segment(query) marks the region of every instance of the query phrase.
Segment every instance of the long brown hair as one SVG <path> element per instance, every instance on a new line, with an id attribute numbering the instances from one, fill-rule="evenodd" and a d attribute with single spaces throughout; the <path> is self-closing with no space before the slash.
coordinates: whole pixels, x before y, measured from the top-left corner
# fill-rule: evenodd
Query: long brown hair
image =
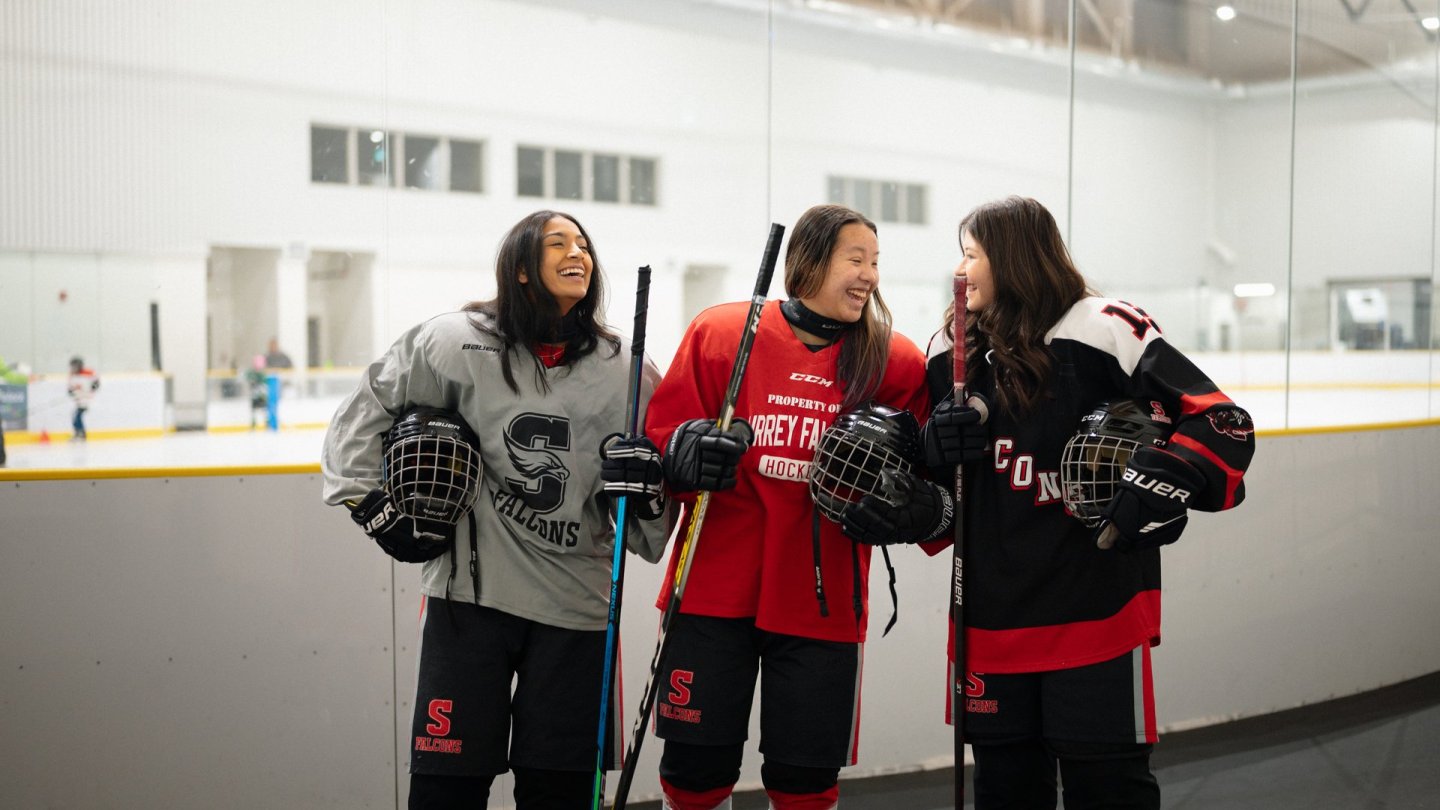
<path id="1" fill-rule="evenodd" d="M 829 262 L 843 227 L 855 223 L 862 224 L 878 235 L 876 224 L 853 209 L 837 205 L 819 205 L 808 209 L 795 224 L 786 250 L 784 283 L 787 296 L 798 299 L 813 296 L 821 290 L 827 277 Z M 843 338 L 836 367 L 843 393 L 842 409 L 848 409 L 868 399 L 878 390 L 887 364 L 892 330 L 892 316 L 876 288 L 869 296 L 859 321 Z"/>
<path id="2" fill-rule="evenodd" d="M 984 369 L 982 364 L 988 352 L 995 371 L 996 393 L 1001 408 L 1021 414 L 1031 411 L 1047 392 L 1043 390 L 1054 360 L 1044 341 L 1045 335 L 1076 302 L 1093 292 L 1073 263 L 1054 218 L 1044 206 L 1034 199 L 1013 196 L 977 206 L 960 221 L 958 230 L 961 240 L 966 232 L 983 248 L 989 261 L 994 298 L 984 310 L 966 314 L 967 383 L 973 386 Z M 953 339 L 954 303 L 945 312 L 947 334 Z"/>
<path id="3" fill-rule="evenodd" d="M 520 393 L 512 368 L 512 357 L 531 357 L 538 388 L 548 390 L 543 364 L 530 348 L 536 344 L 564 341 L 566 362 L 574 363 L 595 350 L 601 339 L 609 344 L 613 353 L 620 349 L 620 341 L 603 321 L 605 296 L 604 275 L 593 242 L 579 221 L 569 214 L 551 210 L 539 210 L 525 217 L 513 226 L 503 239 L 497 254 L 495 269 L 497 292 L 495 298 L 466 304 L 462 311 L 488 314 L 494 318 L 493 328 L 471 318 L 476 328 L 495 335 L 507 349 L 500 354 L 503 378 L 513 392 Z M 558 303 L 541 281 L 540 265 L 546 226 L 553 218 L 563 218 L 573 223 L 588 246 L 592 263 L 591 280 L 585 296 L 573 306 L 562 322 Z M 519 277 L 523 274 L 537 283 L 522 284 Z"/>

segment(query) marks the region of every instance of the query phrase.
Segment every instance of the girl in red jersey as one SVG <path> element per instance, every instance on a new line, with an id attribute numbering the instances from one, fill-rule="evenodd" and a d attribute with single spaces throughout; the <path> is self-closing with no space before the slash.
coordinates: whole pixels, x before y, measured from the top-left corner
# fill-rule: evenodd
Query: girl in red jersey
<path id="1" fill-rule="evenodd" d="M 983 396 L 990 417 L 952 401 L 952 335 L 943 329 L 932 342 L 926 377 L 937 406 L 922 434 L 927 462 L 942 480 L 965 463 L 967 700 L 963 720 L 975 759 L 976 808 L 1055 808 L 1058 766 L 1066 808 L 1159 808 L 1159 788 L 1148 764 L 1156 734 L 1150 654 L 1160 635 L 1160 547 L 1179 538 L 1189 507 L 1212 512 L 1236 506 L 1245 496 L 1241 479 L 1255 449 L 1251 418 L 1162 336 L 1160 328 L 1142 309 L 1122 301 L 1097 297 L 1075 269 L 1050 212 L 1034 200 L 1013 197 L 977 207 L 959 223 L 963 258 L 955 272 L 968 278 L 965 324 L 968 390 Z M 1137 400 L 1151 418 L 1174 428 L 1167 444 L 1134 452 L 1097 528 L 1067 513 L 1060 481 L 1062 452 L 1084 418 L 1102 404 Z"/>
<path id="2" fill-rule="evenodd" d="M 839 413 L 869 400 L 920 413 L 928 412 L 923 356 L 911 341 L 892 332 L 889 313 L 879 295 L 878 242 L 875 224 L 849 208 L 825 204 L 806 211 L 792 230 L 785 261 L 786 302 L 769 301 L 762 312 L 730 431 L 721 433 L 716 424 L 749 302 L 710 307 L 693 321 L 648 408 L 645 433 L 664 450 L 665 479 L 672 493 L 684 500 L 702 488 L 713 492 L 680 611 L 672 623 L 657 696 L 656 735 L 666 741 L 659 770 L 667 809 L 700 810 L 727 806 L 740 769 L 757 675 L 760 679 L 762 778 L 773 807 L 818 810 L 835 805 L 839 768 L 856 762 L 862 648 L 866 632 L 869 547 L 851 542 L 834 523 L 817 521 L 807 487 L 808 468 L 820 435 Z"/>

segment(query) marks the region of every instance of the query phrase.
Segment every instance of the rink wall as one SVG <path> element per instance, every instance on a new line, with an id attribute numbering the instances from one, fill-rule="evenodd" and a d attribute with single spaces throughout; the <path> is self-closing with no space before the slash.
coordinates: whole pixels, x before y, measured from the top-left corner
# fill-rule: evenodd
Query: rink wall
<path id="1" fill-rule="evenodd" d="M 393 565 L 337 511 L 320 504 L 320 475 L 253 470 L 227 474 L 67 470 L 0 472 L 0 735 L 0 793 L 8 807 L 181 807 L 199 800 L 216 808 L 401 807 L 405 791 L 404 750 L 414 672 L 418 567 Z M 1440 606 L 1434 459 L 1440 456 L 1440 421 L 1406 425 L 1264 434 L 1247 482 L 1248 499 L 1236 512 L 1195 516 L 1183 541 L 1165 551 L 1165 638 L 1155 657 L 1161 729 L 1173 731 L 1287 709 L 1440 671 L 1440 644 L 1432 627 Z M 845 772 L 847 778 L 951 765 L 951 737 L 943 723 L 947 563 L 904 547 L 895 553 L 901 591 L 900 622 L 890 636 L 867 643 L 860 765 Z M 637 701 L 653 647 L 659 570 L 636 561 L 627 570 L 623 665 L 629 708 Z M 632 797 L 655 796 L 658 744 L 646 745 Z M 889 618 L 882 571 L 875 573 L 874 628 Z M 759 759 L 751 751 L 741 784 L 757 785 Z M 511 785 L 502 777 L 490 806 L 506 808 Z"/>

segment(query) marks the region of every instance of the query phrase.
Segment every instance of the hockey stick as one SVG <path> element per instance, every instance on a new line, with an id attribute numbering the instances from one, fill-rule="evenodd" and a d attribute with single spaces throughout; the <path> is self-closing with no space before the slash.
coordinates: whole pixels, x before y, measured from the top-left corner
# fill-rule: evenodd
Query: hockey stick
<path id="1" fill-rule="evenodd" d="M 616 498 L 616 521 L 603 671 L 597 746 L 597 761 L 591 810 L 602 810 L 605 790 L 605 757 L 608 709 L 611 704 L 610 693 L 618 661 L 618 639 L 626 548 L 627 495 Z M 626 439 L 635 436 L 639 428 L 639 399 L 644 360 L 644 350 L 651 268 L 647 265 L 638 269 L 634 323 L 632 334 L 631 363 L 626 411 Z M 616 740 L 617 751 L 623 740 Z"/>
<path id="2" fill-rule="evenodd" d="M 965 738 L 963 725 L 965 706 L 966 659 L 963 592 L 964 570 L 964 556 L 963 464 L 956 466 L 954 488 L 956 514 L 953 532 L 953 576 L 951 617 L 954 654 L 952 684 L 952 719 L 954 738 L 955 778 L 955 810 L 963 810 L 965 802 L 964 755 Z M 953 284 L 954 304 L 952 360 L 953 392 L 956 407 L 966 403 L 966 337 L 965 333 L 967 286 L 967 276 L 955 275 Z"/>
<path id="3" fill-rule="evenodd" d="M 657 678 L 666 648 L 668 630 L 680 607 L 709 502 L 709 491 L 701 491 L 697 497 L 687 534 L 679 550 L 675 576 L 671 584 L 671 593 L 661 619 L 656 646 L 629 747 L 623 763 L 613 810 L 621 810 L 625 807 L 649 717 L 655 701 Z M 732 421 L 739 391 L 778 256 L 785 227 L 772 223 L 746 320 L 717 424 L 722 431 L 728 430 Z"/>

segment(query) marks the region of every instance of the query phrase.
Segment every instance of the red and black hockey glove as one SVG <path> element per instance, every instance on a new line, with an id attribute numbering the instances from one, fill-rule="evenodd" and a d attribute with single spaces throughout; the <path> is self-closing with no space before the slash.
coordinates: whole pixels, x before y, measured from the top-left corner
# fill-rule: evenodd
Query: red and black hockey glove
<path id="1" fill-rule="evenodd" d="M 845 508 L 841 521 L 842 530 L 853 540 L 869 545 L 882 545 L 925 542 L 951 532 L 955 516 L 954 499 L 948 490 L 908 472 L 885 470 L 881 472 L 880 494 L 866 494 L 857 502 Z"/>
<path id="2" fill-rule="evenodd" d="M 628 497 L 627 508 L 643 520 L 655 520 L 664 514 L 665 503 L 663 466 L 658 448 L 644 435 L 629 437 L 616 433 L 604 438 L 601 447 L 601 476 L 604 492 L 612 498 Z"/>
<path id="3" fill-rule="evenodd" d="M 673 492 L 688 492 L 698 490 L 716 491 L 734 488 L 740 458 L 753 442 L 753 430 L 743 419 L 735 418 L 727 431 L 721 431 L 715 421 L 704 419 L 692 419 L 681 424 L 669 438 L 663 460 L 664 478 Z"/>
<path id="4" fill-rule="evenodd" d="M 443 555 L 453 542 L 454 526 L 443 523 L 413 519 L 400 513 L 384 489 L 373 489 L 356 505 L 351 508 L 351 517 L 388 555 L 402 562 L 413 563 L 425 562 Z"/>
<path id="5" fill-rule="evenodd" d="M 977 461 L 983 456 L 989 433 L 985 426 L 990 410 L 990 401 L 978 394 L 970 394 L 965 405 L 957 406 L 951 397 L 939 403 L 922 429 L 921 438 L 926 465 L 933 470 L 952 468 L 960 464 Z"/>
<path id="6" fill-rule="evenodd" d="M 1114 547 L 1122 551 L 1156 548 L 1177 541 L 1188 521 L 1188 507 L 1195 502 L 1205 485 L 1204 476 L 1191 465 L 1173 454 L 1159 448 L 1145 447 L 1136 452 L 1128 462 L 1114 496 L 1104 511 L 1106 521 L 1096 533 L 1097 543 L 1105 548 L 1107 526 L 1114 526 L 1113 539 Z"/>

